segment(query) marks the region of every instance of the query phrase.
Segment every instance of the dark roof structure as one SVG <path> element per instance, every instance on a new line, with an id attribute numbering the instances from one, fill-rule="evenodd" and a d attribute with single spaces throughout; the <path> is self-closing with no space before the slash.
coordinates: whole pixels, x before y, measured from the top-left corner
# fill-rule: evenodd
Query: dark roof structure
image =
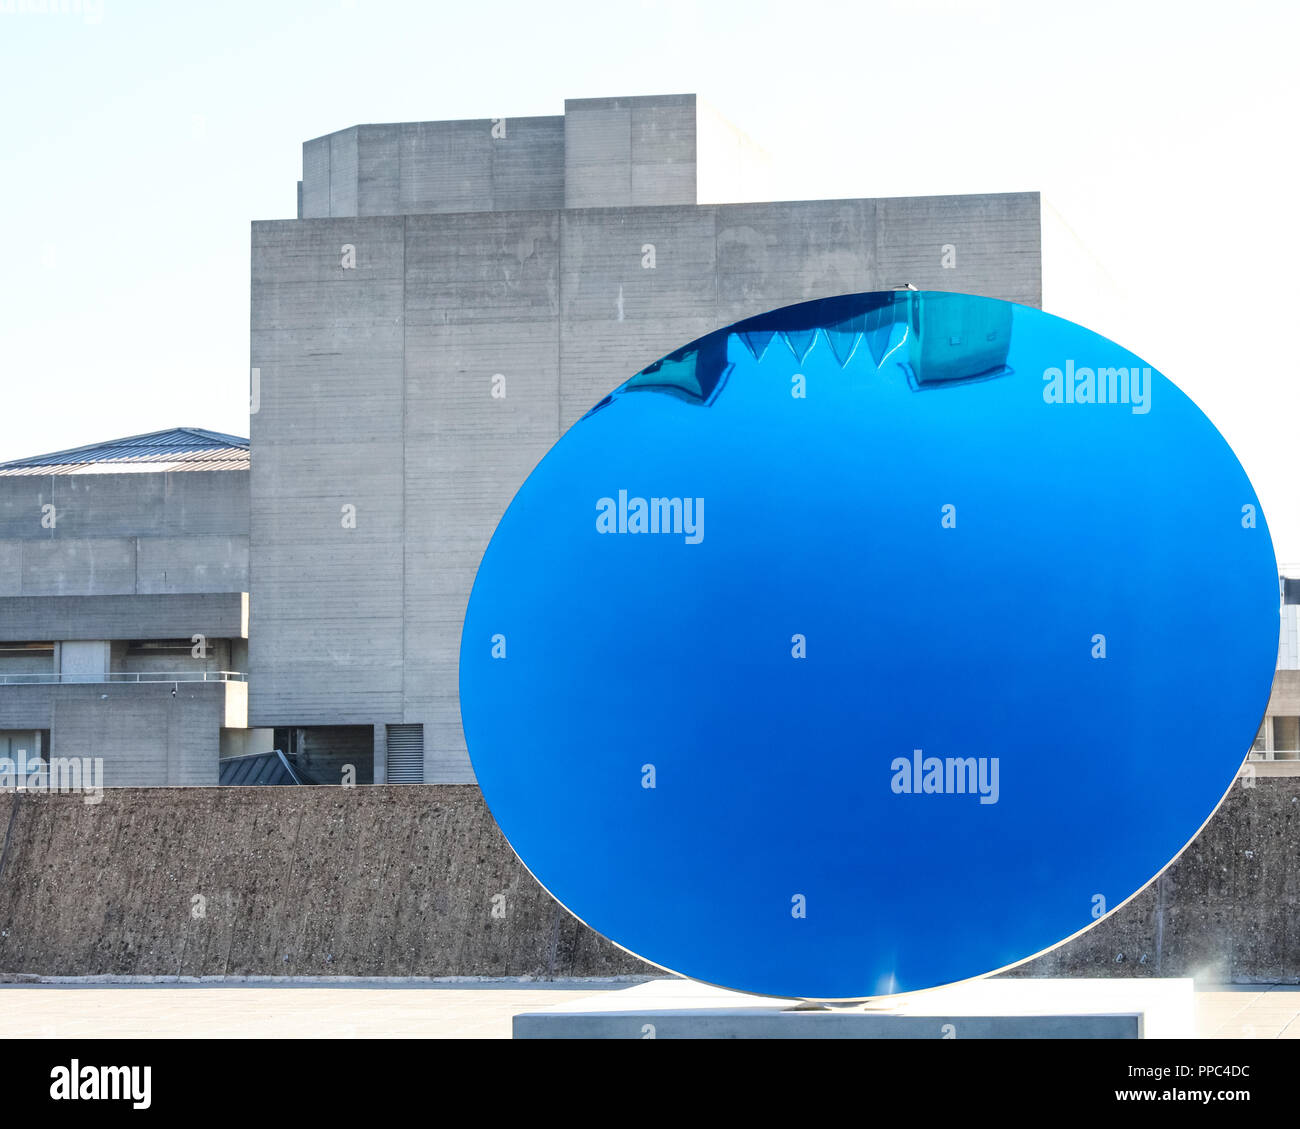
<path id="1" fill-rule="evenodd" d="M 268 752 L 249 754 L 219 759 L 219 785 L 224 786 L 263 786 L 312 785 L 320 783 L 297 767 L 279 749 Z"/>
<path id="2" fill-rule="evenodd" d="M 247 438 L 196 428 L 181 427 L 137 435 L 66 450 L 0 463 L 0 476 L 18 476 L 127 473 L 158 473 L 180 471 L 246 470 L 250 467 L 250 444 Z"/>

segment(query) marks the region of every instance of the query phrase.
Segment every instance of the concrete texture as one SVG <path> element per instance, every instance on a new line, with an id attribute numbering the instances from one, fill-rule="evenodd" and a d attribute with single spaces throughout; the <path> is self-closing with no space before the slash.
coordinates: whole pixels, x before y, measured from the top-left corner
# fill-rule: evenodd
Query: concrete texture
<path id="1" fill-rule="evenodd" d="M 246 596 L 249 586 L 249 473 L 245 471 L 206 472 L 90 474 L 0 477 L 0 641 L 104 641 L 118 639 L 189 638 L 198 633 L 217 640 L 247 635 Z"/>
<path id="2" fill-rule="evenodd" d="M 0 828 L 7 844 L 0 862 L 0 973 L 184 975 L 613 975 L 646 972 L 646 966 L 589 931 L 552 901 L 514 857 L 473 787 L 289 788 L 110 789 L 99 805 L 85 805 L 79 796 L 0 795 Z"/>
<path id="3" fill-rule="evenodd" d="M 312 218 L 551 208 L 564 207 L 565 163 L 565 120 L 561 116 L 506 118 L 504 127 L 490 119 L 358 125 L 304 143 L 300 218 Z"/>
<path id="4" fill-rule="evenodd" d="M 0 540 L 49 541 L 128 537 L 248 536 L 248 470 L 200 472 L 122 473 L 0 477 Z M 44 504 L 54 504 L 57 520 L 52 528 L 42 524 Z"/>
<path id="5" fill-rule="evenodd" d="M 602 207 L 275 221 L 253 224 L 251 364 L 261 372 L 261 406 L 251 421 L 251 712 L 257 726 L 373 725 L 376 781 L 382 780 L 386 725 L 424 725 L 426 783 L 473 782 L 459 720 L 457 674 L 460 628 L 475 570 L 497 522 L 523 480 L 558 437 L 602 396 L 666 352 L 722 325 L 776 306 L 838 293 L 886 288 L 904 283 L 1039 303 L 1038 196 L 1029 194 L 757 204 Z M 633 134 L 670 160 L 676 120 L 687 104 L 667 106 L 663 128 L 635 124 L 648 109 L 600 102 L 573 112 L 624 115 Z M 961 247 L 956 269 L 941 268 L 941 246 Z M 345 246 L 355 249 L 355 267 L 345 266 Z"/>
<path id="6" fill-rule="evenodd" d="M 0 545 L 0 553 L 18 563 L 0 582 L 1 597 L 164 595 L 187 593 L 236 593 L 248 591 L 248 539 L 246 535 L 173 538 L 143 537 L 37 538 Z"/>
<path id="7" fill-rule="evenodd" d="M 48 975 L 598 976 L 654 973 L 654 969 L 594 934 L 551 900 L 510 851 L 474 786 L 423 786 L 353 788 L 110 789 L 99 806 L 84 805 L 79 796 L 0 796 L 0 824 L 8 842 L 0 859 L 0 973 Z M 1300 890 L 1300 779 L 1283 778 L 1236 785 L 1221 811 L 1159 883 L 1080 938 L 1012 974 L 1044 977 L 1195 977 L 1200 983 L 1300 982 Z"/>
<path id="8" fill-rule="evenodd" d="M 565 208 L 624 207 L 679 204 L 694 205 L 697 201 L 697 142 L 696 95 L 683 95 L 565 100 L 564 120 L 564 204 Z"/>
<path id="9" fill-rule="evenodd" d="M 1156 882 L 1081 937 L 1009 973 L 1013 976 L 1192 976 L 1203 982 L 1300 983 L 1300 777 L 1239 779 L 1205 830 Z"/>
<path id="10" fill-rule="evenodd" d="M 213 640 L 247 638 L 248 628 L 248 596 L 242 592 L 99 596 L 0 597 L 0 621 L 5 639 L 29 642 L 86 639 L 110 640 L 189 639 L 198 632 Z"/>
<path id="11" fill-rule="evenodd" d="M 221 728 L 247 726 L 247 685 L 240 682 L 190 682 L 50 684 L 4 687 L 0 697 L 0 729 L 49 729 L 51 745 L 45 757 L 103 759 L 103 786 L 216 785 Z M 69 802 L 81 804 L 82 796 L 66 797 Z"/>

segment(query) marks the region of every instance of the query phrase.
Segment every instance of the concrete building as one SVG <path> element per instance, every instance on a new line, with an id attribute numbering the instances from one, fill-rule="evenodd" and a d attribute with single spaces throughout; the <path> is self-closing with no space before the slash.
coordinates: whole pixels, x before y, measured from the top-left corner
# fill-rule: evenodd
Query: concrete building
<path id="1" fill-rule="evenodd" d="M 568 100 L 561 116 L 356 126 L 304 143 L 297 218 L 252 224 L 250 444 L 230 436 L 184 428 L 0 465 L 0 755 L 104 755 L 108 784 L 207 784 L 238 780 L 472 783 L 459 720 L 457 673 L 460 626 L 477 564 L 497 521 L 526 475 L 568 426 L 617 385 L 685 341 L 775 306 L 836 294 L 907 286 L 984 294 L 1041 307 L 1105 331 L 1123 312 L 1108 276 L 1037 193 L 752 203 L 767 183 L 762 151 L 692 95 Z M 1300 682 L 1293 580 L 1288 590 L 1278 682 L 1255 748 L 1264 775 L 1300 769 Z"/>
<path id="2" fill-rule="evenodd" d="M 248 441 L 198 429 L 177 429 L 0 464 L 0 757 L 22 773 L 25 761 L 55 757 L 103 759 L 103 785 L 217 784 L 219 753 L 247 752 L 272 739 L 247 729 L 248 543 Z"/>
<path id="3" fill-rule="evenodd" d="M 611 389 L 675 347 L 746 316 L 810 298 L 906 285 L 994 296 L 1036 306 L 1042 302 L 1040 201 L 1037 193 L 726 204 L 754 193 L 762 167 L 754 147 L 688 96 L 571 100 L 553 117 L 354 126 L 304 144 L 298 218 L 253 224 L 250 720 L 331 749 L 337 762 L 374 765 L 359 781 L 472 782 L 459 720 L 457 670 L 461 621 L 479 558 L 515 490 L 562 432 Z"/>
<path id="4" fill-rule="evenodd" d="M 304 144 L 298 218 L 252 225 L 251 445 L 243 439 L 185 428 L 0 465 L 0 760 L 23 754 L 103 757 L 105 785 L 473 782 L 457 715 L 457 660 L 461 620 L 480 555 L 512 494 L 562 431 L 605 394 L 675 346 L 747 315 L 814 297 L 906 285 L 995 296 L 1046 308 L 1123 340 L 1122 315 L 1104 271 L 1034 193 L 740 204 L 764 193 L 761 153 L 691 96 L 568 101 L 556 117 L 356 126 Z M 78 796 L 0 797 L 7 833 L 0 863 L 0 972 L 60 975 L 606 975 L 640 971 L 640 965 L 555 904 L 508 848 L 474 786 L 429 788 L 120 790 L 89 810 Z M 1294 841 L 1279 832 L 1296 808 L 1291 780 L 1244 780 L 1175 867 L 1105 922 L 1029 966 L 1031 975 L 1199 975 L 1239 981 L 1296 981 Z M 1272 702 L 1249 768 L 1260 776 L 1300 774 L 1300 592 L 1284 582 L 1283 644 Z M 205 917 L 184 912 L 196 892 L 212 898 Z"/>
<path id="5" fill-rule="evenodd" d="M 1266 714 L 1249 755 L 1247 771 L 1259 776 L 1300 776 L 1300 565 L 1282 565 L 1280 578 L 1281 624 L 1277 669 Z"/>

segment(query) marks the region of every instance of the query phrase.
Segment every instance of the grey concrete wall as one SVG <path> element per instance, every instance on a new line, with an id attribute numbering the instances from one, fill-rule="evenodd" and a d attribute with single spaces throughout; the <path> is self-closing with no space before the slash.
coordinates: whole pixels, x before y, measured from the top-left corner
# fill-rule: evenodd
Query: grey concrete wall
<path id="1" fill-rule="evenodd" d="M 262 405 L 251 421 L 252 724 L 262 726 L 374 724 L 379 762 L 385 724 L 424 724 L 427 782 L 472 781 L 459 724 L 456 674 L 460 627 L 475 569 L 497 521 L 524 478 L 562 432 L 603 395 L 664 353 L 715 328 L 783 304 L 906 283 L 1039 304 L 1038 196 L 1028 195 L 500 212 L 256 223 L 252 239 L 252 365 L 262 371 Z M 945 243 L 957 247 L 956 269 L 940 267 Z M 356 269 L 341 266 L 345 243 L 356 248 Z M 355 528 L 344 522 L 344 506 L 355 506 Z M 505 397 L 491 395 L 498 376 L 504 380 Z"/>
<path id="2" fill-rule="evenodd" d="M 97 596 L 145 595 L 187 593 L 236 593 L 248 590 L 248 536 L 241 536 L 54 538 L 0 541 L 0 561 L 13 565 L 8 570 L 0 566 L 0 597 Z"/>
<path id="3" fill-rule="evenodd" d="M 64 682 L 86 682 L 103 683 L 112 667 L 112 646 L 109 641 L 95 640 L 67 641 L 61 643 L 59 650 L 59 671 Z"/>
<path id="4" fill-rule="evenodd" d="M 507 118 L 503 126 L 491 119 L 360 125 L 306 142 L 303 147 L 302 218 L 313 218 L 556 208 L 564 206 L 565 128 L 562 116 Z"/>
<path id="5" fill-rule="evenodd" d="M 0 690 L 0 729 L 50 729 L 53 714 L 53 700 L 56 687 L 51 684 L 5 686 Z"/>
<path id="6" fill-rule="evenodd" d="M 0 861 L 0 973 L 58 975 L 512 975 L 589 976 L 654 971 L 585 928 L 549 898 L 516 859 L 493 822 L 476 788 L 452 786 L 111 790 L 96 808 L 73 796 L 0 796 L 0 821 L 9 842 Z M 1196 976 L 1207 981 L 1300 982 L 1300 782 L 1292 778 L 1238 786 L 1199 838 L 1156 885 L 1085 935 L 1019 971 L 1034 976 Z M 504 894 L 505 916 L 493 916 L 494 897 Z"/>
<path id="7" fill-rule="evenodd" d="M 97 649 L 107 656 L 110 640 L 206 636 L 214 640 L 247 636 L 249 475 L 239 471 L 50 476 L 13 476 L 0 479 L 0 639 L 66 643 L 71 664 L 76 641 L 98 640 Z M 226 723 L 228 689 L 222 686 L 182 686 L 173 700 L 169 687 L 142 687 L 100 683 L 85 686 L 0 686 L 0 714 L 21 726 L 50 729 L 55 755 L 103 757 L 109 784 L 215 784 L 219 728 Z"/>
<path id="8" fill-rule="evenodd" d="M 566 100 L 563 116 L 358 125 L 304 142 L 302 179 L 299 183 L 299 218 L 315 218 L 664 205 L 696 203 L 699 144 L 696 95 L 678 95 Z"/>
<path id="9" fill-rule="evenodd" d="M 1267 711 L 1268 715 L 1291 716 L 1300 716 L 1300 670 L 1279 669 L 1275 675 Z"/>
<path id="10" fill-rule="evenodd" d="M 52 756 L 103 758 L 105 786 L 116 787 L 167 785 L 216 785 L 221 727 L 246 723 L 246 686 L 241 683 L 180 683 L 173 698 L 171 683 L 125 684 L 121 683 L 9 686 L 0 695 L 0 729 L 50 729 Z"/>
<path id="11" fill-rule="evenodd" d="M 0 477 L 0 641 L 59 643 L 64 673 L 100 679 L 84 685 L 0 685 L 0 714 L 21 727 L 50 728 L 54 755 L 102 757 L 109 785 L 216 784 L 220 726 L 246 724 L 246 686 L 181 684 L 174 699 L 169 685 L 143 686 L 102 682 L 111 658 L 119 660 L 118 669 L 140 669 L 141 663 L 122 665 L 126 640 L 207 637 L 230 662 L 230 649 L 217 641 L 246 637 L 248 626 L 249 547 L 249 472 L 215 471 Z M 165 661 L 172 671 L 193 666 L 187 655 Z M 234 721 L 227 700 L 239 699 Z M 78 650 L 89 656 L 82 668 L 77 665 Z"/>
<path id="12" fill-rule="evenodd" d="M 116 790 L 97 806 L 85 806 L 77 796 L 0 796 L 0 828 L 6 828 L 8 846 L 0 863 L 0 973 L 162 975 L 607 975 L 641 971 L 644 966 L 582 926 L 548 897 L 517 860 L 493 824 L 476 787 L 290 788 Z"/>
<path id="13" fill-rule="evenodd" d="M 113 643 L 113 669 L 125 673 L 152 673 L 209 672 L 234 671 L 243 669 L 234 663 L 231 640 L 213 639 L 207 641 L 204 656 L 194 656 L 191 641 L 187 636 L 177 647 L 169 646 L 164 649 L 148 647 L 132 648 L 125 642 Z M 67 643 L 62 646 L 65 670 Z"/>
<path id="14" fill-rule="evenodd" d="M 84 638 L 111 640 L 148 639 L 190 639 L 196 632 L 215 640 L 247 637 L 247 595 L 241 592 L 99 596 L 65 596 L 23 597 L 0 596 L 0 632 L 5 640 L 37 642 Z"/>
<path id="15" fill-rule="evenodd" d="M 1101 977 L 1112 976 L 1191 976 L 1206 982 L 1267 982 L 1300 983 L 1300 777 L 1240 779 L 1204 831 L 1156 882 L 1081 937 L 1013 971 L 1012 975 Z"/>
<path id="16" fill-rule="evenodd" d="M 114 787 L 179 784 L 216 785 L 220 730 L 227 720 L 227 695 L 245 692 L 242 684 L 178 683 L 175 698 L 170 684 L 54 686 L 51 731 L 52 756 L 103 758 L 105 785 Z"/>
<path id="17" fill-rule="evenodd" d="M 565 208 L 624 207 L 697 203 L 697 142 L 696 95 L 680 95 L 566 100 L 564 119 L 564 204 Z"/>
<path id="18" fill-rule="evenodd" d="M 332 134 L 306 141 L 303 145 L 303 176 L 299 184 L 300 218 L 305 219 L 331 215 L 331 168 L 330 163 Z"/>
<path id="19" fill-rule="evenodd" d="M 562 217 L 556 212 L 462 216 L 455 221 L 417 216 L 407 220 L 404 457 L 402 716 L 382 720 L 425 724 L 426 781 L 462 782 L 473 779 L 461 749 L 457 675 L 460 629 L 466 598 L 483 551 L 513 491 L 559 436 L 561 330 L 559 324 Z M 505 398 L 493 398 L 493 379 L 499 374 L 504 382 Z"/>
<path id="20" fill-rule="evenodd" d="M 129 537 L 247 536 L 248 471 L 221 471 L 44 476 L 0 476 L 0 540 L 42 540 Z M 53 529 L 42 526 L 42 507 L 49 502 L 56 507 L 57 521 Z"/>
<path id="21" fill-rule="evenodd" d="M 245 471 L 0 477 L 0 597 L 109 596 L 190 593 L 236 593 L 248 590 L 249 474 Z M 3 620 L 0 629 L 4 638 L 18 639 Z"/>
<path id="22" fill-rule="evenodd" d="M 404 272 L 405 221 L 398 217 L 254 224 L 251 353 L 262 374 L 261 409 L 252 416 L 251 533 L 254 586 L 250 608 L 249 672 L 256 671 L 252 705 L 255 725 L 365 724 L 401 719 L 404 459 L 402 428 L 405 395 Z M 356 270 L 341 269 L 341 247 L 349 242 L 357 248 Z M 354 525 L 347 524 L 347 506 L 354 507 Z"/>

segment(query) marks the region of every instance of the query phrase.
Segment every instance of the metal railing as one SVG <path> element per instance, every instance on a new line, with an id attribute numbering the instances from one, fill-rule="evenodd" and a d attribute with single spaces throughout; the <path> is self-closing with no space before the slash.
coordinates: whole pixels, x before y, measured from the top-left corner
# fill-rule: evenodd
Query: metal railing
<path id="1" fill-rule="evenodd" d="M 0 685 L 89 684 L 136 683 L 247 682 L 247 672 L 190 670 L 178 672 L 159 672 L 151 671 L 131 672 L 111 671 L 100 675 L 52 672 L 0 674 Z"/>

